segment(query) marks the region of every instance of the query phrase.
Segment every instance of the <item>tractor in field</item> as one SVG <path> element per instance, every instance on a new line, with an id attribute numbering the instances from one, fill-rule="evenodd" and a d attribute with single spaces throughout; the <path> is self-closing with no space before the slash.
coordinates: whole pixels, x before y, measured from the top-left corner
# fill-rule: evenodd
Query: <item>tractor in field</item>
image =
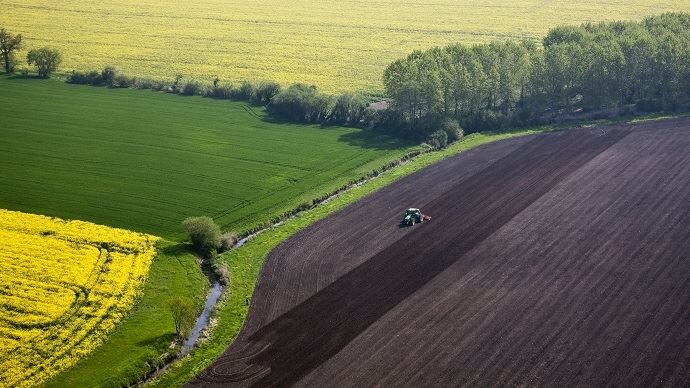
<path id="1" fill-rule="evenodd" d="M 416 224 L 416 223 L 420 223 L 424 221 L 430 221 L 432 217 L 425 215 L 417 208 L 409 208 L 404 212 L 403 218 L 401 222 L 401 226 L 412 226 Z"/>

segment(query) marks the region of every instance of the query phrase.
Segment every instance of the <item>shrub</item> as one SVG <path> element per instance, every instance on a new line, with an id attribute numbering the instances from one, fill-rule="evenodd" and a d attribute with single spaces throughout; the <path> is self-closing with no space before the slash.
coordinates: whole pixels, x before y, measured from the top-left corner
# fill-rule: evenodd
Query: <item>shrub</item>
<path id="1" fill-rule="evenodd" d="M 281 92 L 274 97 L 268 107 L 269 113 L 281 118 L 297 122 L 324 122 L 329 115 L 330 97 L 317 93 L 316 87 L 302 84 L 294 84 L 286 90 Z"/>
<path id="2" fill-rule="evenodd" d="M 117 74 L 114 78 L 113 82 L 111 86 L 113 87 L 120 88 L 128 88 L 133 87 L 135 80 L 135 79 L 121 74 Z"/>
<path id="3" fill-rule="evenodd" d="M 266 105 L 266 104 L 270 103 L 274 96 L 281 92 L 281 87 L 278 83 L 271 81 L 266 81 L 261 83 L 254 89 L 253 101 L 257 103 Z"/>
<path id="4" fill-rule="evenodd" d="M 115 78 L 117 74 L 117 70 L 112 66 L 107 66 L 101 71 L 101 75 L 102 83 L 103 83 L 108 86 L 112 86 L 114 82 Z"/>
<path id="5" fill-rule="evenodd" d="M 101 72 L 95 71 L 83 72 L 72 71 L 66 78 L 66 82 L 74 84 L 79 84 L 94 85 L 98 86 L 103 84 Z"/>
<path id="6" fill-rule="evenodd" d="M 237 233 L 230 231 L 223 233 L 220 238 L 220 243 L 219 252 L 224 252 L 230 249 L 236 244 L 238 240 L 238 236 Z"/>
<path id="7" fill-rule="evenodd" d="M 448 134 L 443 130 L 439 129 L 431 134 L 428 138 L 427 143 L 433 147 L 438 149 L 446 147 L 448 143 Z"/>
<path id="8" fill-rule="evenodd" d="M 206 96 L 219 99 L 231 99 L 233 95 L 233 89 L 231 85 L 219 85 L 215 82 L 214 86 L 207 91 Z"/>
<path id="9" fill-rule="evenodd" d="M 183 220 L 183 226 L 186 231 L 195 250 L 205 258 L 209 258 L 215 255 L 217 251 L 221 246 L 221 234 L 219 226 L 215 224 L 212 218 L 208 217 L 191 217 Z"/>
<path id="10" fill-rule="evenodd" d="M 254 89 L 251 83 L 247 81 L 243 81 L 239 88 L 233 90 L 233 99 L 245 101 L 251 100 L 254 94 Z"/>
<path id="11" fill-rule="evenodd" d="M 444 131 L 447 135 L 449 144 L 450 143 L 454 142 L 460 139 L 465 135 L 463 130 L 455 119 L 447 118 L 442 123 L 440 129 Z"/>
<path id="12" fill-rule="evenodd" d="M 204 93 L 204 89 L 203 85 L 199 82 L 194 80 L 189 80 L 191 81 L 186 82 L 181 89 L 180 94 L 188 96 L 197 95 L 203 95 Z"/>
<path id="13" fill-rule="evenodd" d="M 336 123 L 356 125 L 364 118 L 367 111 L 368 104 L 365 98 L 360 95 L 351 93 L 346 93 L 339 96 L 336 101 L 330 118 Z"/>

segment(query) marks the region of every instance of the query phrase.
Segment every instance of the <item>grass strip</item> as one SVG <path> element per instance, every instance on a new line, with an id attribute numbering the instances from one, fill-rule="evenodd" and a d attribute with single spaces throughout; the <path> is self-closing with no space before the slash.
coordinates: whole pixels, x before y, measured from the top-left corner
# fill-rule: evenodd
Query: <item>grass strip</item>
<path id="1" fill-rule="evenodd" d="M 169 300 L 177 296 L 187 297 L 203 305 L 203 297 L 208 286 L 208 281 L 201 271 L 195 255 L 187 251 L 184 245 L 164 241 L 158 245 L 158 254 L 152 263 L 143 295 L 128 315 L 103 344 L 86 357 L 48 382 L 46 387 L 119 387 L 132 385 L 156 367 L 165 362 L 165 356 L 175 335 L 175 330 L 168 304 Z"/>

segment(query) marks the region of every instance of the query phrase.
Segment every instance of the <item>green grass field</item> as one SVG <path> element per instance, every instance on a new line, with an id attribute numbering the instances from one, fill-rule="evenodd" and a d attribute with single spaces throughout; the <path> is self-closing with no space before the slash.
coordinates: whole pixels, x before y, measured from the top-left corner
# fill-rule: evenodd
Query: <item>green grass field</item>
<path id="1" fill-rule="evenodd" d="M 159 253 L 152 264 L 142 298 L 104 344 L 74 366 L 60 374 L 46 384 L 47 387 L 119 387 L 129 385 L 150 371 L 147 362 L 155 363 L 163 353 L 169 350 L 169 346 L 175 335 L 174 325 L 168 309 L 168 301 L 179 296 L 186 297 L 203 304 L 201 297 L 208 285 L 208 280 L 200 271 L 196 256 L 186 251 L 182 245 L 172 245 L 168 242 L 159 245 Z"/>
<path id="2" fill-rule="evenodd" d="M 82 0 L 0 0 L 0 24 L 14 32 L 25 34 L 27 47 L 50 45 L 57 47 L 65 53 L 64 70 L 89 70 L 111 64 L 132 75 L 172 79 L 177 74 L 209 82 L 217 76 L 223 81 L 274 80 L 282 83 L 303 82 L 313 84 L 328 92 L 352 90 L 382 91 L 382 73 L 390 62 L 415 50 L 456 43 L 480 43 L 496 39 L 539 40 L 555 25 L 616 20 L 637 20 L 649 15 L 669 11 L 690 11 L 688 0 L 603 0 L 550 0 L 489 0 L 479 1 L 457 0 L 398 0 L 376 1 L 342 0 L 298 0 L 284 1 L 240 0 L 236 1 L 208 0 L 182 1 L 132 0 L 110 1 Z"/>
<path id="3" fill-rule="evenodd" d="M 174 239 L 181 237 L 181 221 L 188 216 L 210 215 L 222 226 L 242 230 L 277 215 L 366 173 L 409 149 L 398 142 L 350 128 L 328 128 L 266 122 L 263 108 L 253 108 L 246 104 L 146 91 L 120 90 L 71 85 L 55 80 L 20 79 L 0 75 L 0 114 L 2 118 L 0 150 L 0 208 L 78 219 L 145 232 Z"/>
<path id="4" fill-rule="evenodd" d="M 240 230 L 255 225 L 359 177 L 408 151 L 410 147 L 388 138 L 375 136 L 352 128 L 328 128 L 267 122 L 263 109 L 242 103 L 173 95 L 149 91 L 120 90 L 70 85 L 58 80 L 23 79 L 0 75 L 0 166 L 0 208 L 90 221 L 160 235 L 176 242 L 183 239 L 180 222 L 187 216 L 210 215 L 221 224 Z M 153 262 L 142 298 L 104 344 L 87 357 L 49 382 L 48 386 L 124 386 L 136 381 L 149 371 L 148 363 L 167 351 L 175 330 L 167 303 L 175 294 L 201 300 L 208 285 L 195 256 L 168 241 Z"/>

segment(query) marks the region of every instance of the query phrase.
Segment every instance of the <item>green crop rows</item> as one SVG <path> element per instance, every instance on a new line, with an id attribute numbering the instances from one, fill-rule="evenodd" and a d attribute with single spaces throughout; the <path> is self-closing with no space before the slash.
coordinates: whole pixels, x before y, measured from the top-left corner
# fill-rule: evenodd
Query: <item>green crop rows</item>
<path id="1" fill-rule="evenodd" d="M 180 236 L 180 223 L 185 217 L 207 215 L 226 227 L 242 230 L 275 216 L 366 173 L 410 149 L 398 142 L 355 129 L 284 124 L 266 122 L 263 110 L 240 103 L 171 95 L 147 91 L 119 90 L 69 85 L 53 80 L 18 79 L 0 75 L 0 114 L 2 118 L 0 150 L 0 208 L 78 219 L 155 234 L 176 239 Z"/>

